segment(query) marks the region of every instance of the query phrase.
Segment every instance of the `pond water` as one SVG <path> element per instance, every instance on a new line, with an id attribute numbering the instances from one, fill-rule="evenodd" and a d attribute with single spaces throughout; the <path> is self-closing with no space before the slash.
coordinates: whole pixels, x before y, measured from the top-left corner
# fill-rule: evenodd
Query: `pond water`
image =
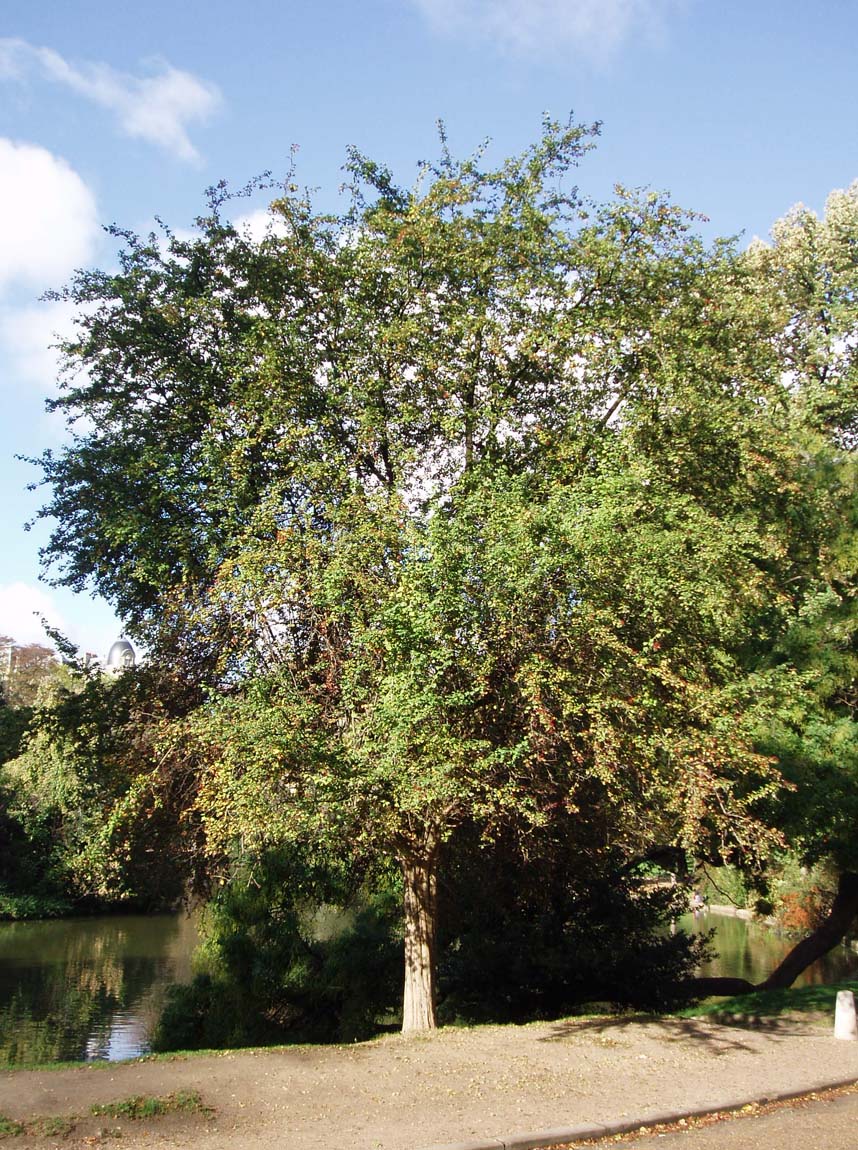
<path id="1" fill-rule="evenodd" d="M 0 924 L 0 1064 L 70 1060 L 119 1060 L 145 1053 L 169 984 L 191 978 L 191 956 L 199 937 L 192 917 L 166 916 L 118 916 Z M 689 914 L 677 924 L 690 932 L 715 928 L 719 958 L 700 972 L 705 974 L 737 976 L 756 983 L 770 973 L 793 944 L 789 939 L 739 918 L 707 913 L 694 918 Z M 798 985 L 858 977 L 858 954 L 842 946 L 805 972 Z"/>
<path id="2" fill-rule="evenodd" d="M 198 941 L 194 920 L 185 915 L 122 916 L 43 921 L 0 923 L 0 1063 L 71 1060 L 119 1060 L 145 1053 L 169 984 L 191 978 L 190 957 Z"/>
<path id="3" fill-rule="evenodd" d="M 703 965 L 698 973 L 704 976 L 725 976 L 743 978 L 755 984 L 764 980 L 778 965 L 795 944 L 795 937 L 783 935 L 775 930 L 735 916 L 705 912 L 694 915 L 689 914 L 679 919 L 677 925 L 689 933 L 700 933 L 714 928 L 715 934 L 713 942 L 718 957 L 711 962 Z M 858 977 L 858 955 L 849 947 L 842 945 L 835 948 L 820 960 L 808 967 L 796 981 L 795 986 L 825 984 Z"/>

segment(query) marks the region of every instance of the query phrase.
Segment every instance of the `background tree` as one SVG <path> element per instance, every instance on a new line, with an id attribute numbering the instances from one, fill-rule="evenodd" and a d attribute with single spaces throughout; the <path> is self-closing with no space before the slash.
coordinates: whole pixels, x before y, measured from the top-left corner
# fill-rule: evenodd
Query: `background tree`
<path id="1" fill-rule="evenodd" d="M 858 916 L 858 713 L 856 709 L 856 649 L 858 570 L 855 541 L 858 522 L 858 462 L 855 455 L 858 408 L 858 183 L 849 188 L 830 193 L 822 218 L 800 204 L 773 226 L 771 245 L 754 244 L 746 257 L 767 315 L 758 328 L 766 333 L 783 391 L 780 420 L 789 424 L 801 461 L 796 473 L 800 497 L 788 500 L 783 532 L 792 558 L 792 610 L 781 635 L 766 657 L 771 664 L 795 671 L 801 687 L 761 737 L 761 748 L 776 755 L 793 789 L 781 795 L 770 816 L 784 831 L 794 852 L 805 865 L 825 861 L 834 868 L 837 888 L 828 914 L 815 931 L 795 948 L 766 984 L 788 987 L 804 968 L 842 939 Z"/>
<path id="2" fill-rule="evenodd" d="M 745 654 L 749 666 L 762 668 L 780 684 L 756 744 L 776 760 L 788 786 L 766 801 L 765 821 L 779 828 L 792 855 L 804 866 L 824 862 L 834 870 L 835 886 L 828 913 L 809 937 L 801 940 L 764 985 L 786 987 L 812 962 L 841 940 L 858 914 L 858 839 L 855 835 L 858 794 L 855 694 L 856 510 L 856 386 L 858 382 L 856 323 L 858 185 L 830 194 L 823 218 L 799 204 L 773 226 L 771 244 L 756 241 L 740 259 L 742 291 L 732 302 L 756 335 L 751 365 L 758 379 L 773 434 L 784 444 L 776 465 L 767 467 L 768 481 L 760 490 L 759 513 L 771 523 L 780 542 L 776 555 L 780 592 L 748 631 Z M 754 988 L 740 980 L 719 981 L 723 993 L 740 993 Z M 755 880 L 765 885 L 765 867 Z"/>
<path id="3" fill-rule="evenodd" d="M 27 710 L 27 724 L 15 752 L 0 769 L 6 832 L 10 846 L 0 876 L 9 898 L 5 911 L 16 917 L 28 917 L 35 911 L 123 904 L 157 910 L 177 904 L 198 870 L 189 856 L 195 835 L 187 777 L 181 771 L 153 772 L 156 750 L 153 742 L 160 722 L 181 707 L 183 696 L 175 674 L 166 675 L 146 666 L 113 678 L 72 662 L 56 666 L 52 678 L 41 685 L 37 704 Z"/>
<path id="4" fill-rule="evenodd" d="M 40 684 L 50 678 L 59 665 L 56 654 L 52 648 L 36 643 L 18 645 L 10 637 L 0 636 L 0 688 L 5 703 L 14 708 L 32 707 L 36 701 Z"/>
<path id="5" fill-rule="evenodd" d="M 26 819 L 22 820 L 16 792 L 6 765 L 20 754 L 33 718 L 37 699 L 45 694 L 63 672 L 53 651 L 41 645 L 18 646 L 8 635 L 0 638 L 0 917 L 25 917 L 30 914 L 59 913 L 69 905 L 46 867 L 46 857 L 50 852 L 50 842 Z"/>

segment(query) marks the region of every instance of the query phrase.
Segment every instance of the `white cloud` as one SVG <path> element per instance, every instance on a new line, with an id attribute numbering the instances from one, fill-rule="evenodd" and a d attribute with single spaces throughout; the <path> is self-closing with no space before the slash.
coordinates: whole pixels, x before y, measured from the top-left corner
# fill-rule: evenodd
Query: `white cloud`
<path id="1" fill-rule="evenodd" d="M 221 98 L 216 86 L 161 60 L 152 62 L 152 75 L 138 76 L 116 70 L 103 63 L 87 62 L 75 66 L 53 49 L 34 46 L 20 39 L 0 38 L 0 78 L 22 81 L 33 74 L 60 84 L 113 113 L 125 134 L 154 144 L 184 160 L 197 160 L 199 155 L 188 134 L 188 125 L 206 121 L 220 104 Z"/>
<path id="2" fill-rule="evenodd" d="M 10 636 L 17 644 L 38 643 L 52 645 L 45 632 L 41 622 L 42 618 L 77 646 L 81 652 L 93 652 L 104 663 L 112 642 L 122 633 L 122 626 L 104 601 L 72 593 L 61 588 L 53 591 L 34 584 L 17 581 L 0 585 L 0 636 Z"/>
<path id="3" fill-rule="evenodd" d="M 73 332 L 73 317 L 77 309 L 70 302 L 36 304 L 30 307 L 0 308 L 0 348 L 3 366 L 0 385 L 9 378 L 45 393 L 51 392 L 58 377 L 59 355 L 56 345 L 59 339 L 69 337 Z"/>
<path id="4" fill-rule="evenodd" d="M 572 50 L 597 58 L 605 58 L 632 34 L 650 35 L 660 29 L 665 17 L 688 0 L 411 0 L 436 30 L 446 35 L 493 40 L 503 48 L 525 55 Z"/>
<path id="5" fill-rule="evenodd" d="M 85 182 L 65 161 L 43 148 L 0 138 L 0 292 L 12 286 L 28 285 L 39 291 L 61 284 L 75 268 L 91 258 L 99 231 L 95 199 Z"/>
<path id="6" fill-rule="evenodd" d="M 265 208 L 261 208 L 238 217 L 233 221 L 236 229 L 245 233 L 255 242 L 260 243 L 267 235 L 284 236 L 288 235 L 288 229 L 282 216 Z"/>
<path id="7" fill-rule="evenodd" d="M 95 256 L 100 235 L 95 197 L 79 175 L 63 160 L 41 147 L 0 139 L 0 387 L 6 393 L 18 386 L 50 393 L 57 378 L 56 338 L 72 334 L 73 304 L 58 302 L 35 302 L 35 297 L 50 288 L 60 287 L 77 267 L 90 263 Z"/>
<path id="8" fill-rule="evenodd" d="M 18 644 L 49 643 L 40 620 L 45 617 L 51 626 L 67 634 L 67 626 L 63 617 L 56 607 L 50 594 L 38 587 L 21 582 L 0 585 L 0 634 L 13 638 Z"/>

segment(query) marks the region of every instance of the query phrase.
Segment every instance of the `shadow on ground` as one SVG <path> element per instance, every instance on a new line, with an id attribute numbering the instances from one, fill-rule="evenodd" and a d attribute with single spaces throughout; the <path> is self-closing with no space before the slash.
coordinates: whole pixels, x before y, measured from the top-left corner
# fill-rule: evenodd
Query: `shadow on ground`
<path id="1" fill-rule="evenodd" d="M 738 1051 L 759 1053 L 749 1036 L 743 1040 L 742 1032 L 749 1032 L 775 1040 L 817 1034 L 819 1030 L 804 1017 L 795 1018 L 787 1016 L 769 1017 L 748 1016 L 713 1019 L 658 1019 L 637 1015 L 563 1021 L 554 1024 L 549 1034 L 538 1040 L 545 1042 L 565 1041 L 596 1038 L 606 1042 L 619 1037 L 627 1030 L 644 1028 L 653 1041 L 667 1043 L 694 1043 L 716 1054 L 727 1054 Z"/>

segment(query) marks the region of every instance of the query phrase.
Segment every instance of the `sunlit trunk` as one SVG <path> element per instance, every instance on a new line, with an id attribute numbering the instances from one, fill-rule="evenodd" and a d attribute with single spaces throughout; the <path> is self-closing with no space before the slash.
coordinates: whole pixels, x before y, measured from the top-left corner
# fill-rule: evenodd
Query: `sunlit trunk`
<path id="1" fill-rule="evenodd" d="M 436 987 L 435 983 L 437 883 L 437 848 L 430 846 L 423 852 L 410 853 L 400 859 L 404 885 L 405 961 L 402 1032 L 406 1034 L 431 1030 L 437 1026 L 435 1007 Z"/>

